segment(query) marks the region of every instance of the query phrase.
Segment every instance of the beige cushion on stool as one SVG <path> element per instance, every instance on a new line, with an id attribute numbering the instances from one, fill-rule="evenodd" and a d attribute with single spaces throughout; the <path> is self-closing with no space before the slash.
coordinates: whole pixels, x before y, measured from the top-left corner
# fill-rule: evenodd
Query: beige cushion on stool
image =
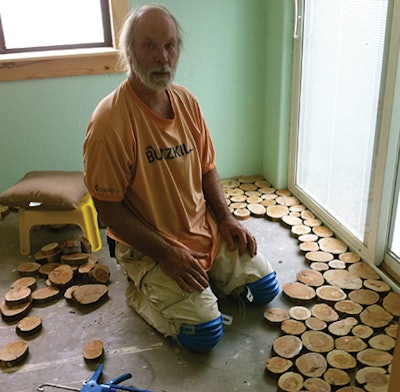
<path id="1" fill-rule="evenodd" d="M 30 208 L 30 203 L 42 203 L 34 208 L 54 210 L 61 210 L 76 209 L 83 196 L 87 193 L 87 189 L 84 184 L 82 172 L 74 171 L 69 172 L 65 171 L 33 171 L 28 173 L 14 185 L 5 191 L 0 196 L 0 204 L 12 207 Z"/>
<path id="2" fill-rule="evenodd" d="M 82 172 L 46 171 L 28 172 L 20 181 L 0 195 L 0 203 L 6 205 L 19 208 L 19 220 L 20 252 L 25 255 L 30 255 L 30 231 L 33 226 L 38 225 L 67 224 L 74 224 L 79 226 L 91 244 L 93 253 L 100 250 L 102 246 L 98 224 L 97 213 L 93 201 L 84 184 Z"/>

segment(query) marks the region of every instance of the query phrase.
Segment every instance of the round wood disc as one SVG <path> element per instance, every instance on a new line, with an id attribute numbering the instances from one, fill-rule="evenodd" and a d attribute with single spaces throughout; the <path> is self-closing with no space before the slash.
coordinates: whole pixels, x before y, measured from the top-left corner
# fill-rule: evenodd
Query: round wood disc
<path id="1" fill-rule="evenodd" d="M 60 263 L 58 262 L 52 262 L 42 265 L 39 270 L 39 275 L 44 278 L 47 279 L 49 274 L 52 270 L 60 265 Z"/>
<path id="2" fill-rule="evenodd" d="M 355 386 L 346 386 L 344 387 L 339 389 L 335 392 L 365 392 L 365 390 L 359 387 Z"/>
<path id="3" fill-rule="evenodd" d="M 352 252 L 344 252 L 338 256 L 339 260 L 340 260 L 346 263 L 346 264 L 350 264 L 358 262 L 361 259 L 360 256 Z"/>
<path id="4" fill-rule="evenodd" d="M 262 180 L 258 180 L 254 181 L 254 184 L 259 188 L 267 188 L 271 187 L 271 183 L 264 179 L 260 179 Z"/>
<path id="5" fill-rule="evenodd" d="M 27 357 L 29 350 L 29 346 L 27 342 L 23 340 L 18 340 L 11 342 L 0 348 L 0 363 L 8 367 L 12 367 L 21 362 Z"/>
<path id="6" fill-rule="evenodd" d="M 40 249 L 43 254 L 47 256 L 48 255 L 52 255 L 56 253 L 60 250 L 60 244 L 55 242 L 54 243 L 50 243 L 43 246 Z"/>
<path id="7" fill-rule="evenodd" d="M 244 176 L 239 176 L 237 179 L 240 183 L 245 184 L 247 183 L 250 184 L 254 183 L 258 181 L 263 181 L 267 182 L 262 175 L 242 175 Z"/>
<path id="8" fill-rule="evenodd" d="M 321 272 L 327 271 L 329 269 L 329 265 L 327 263 L 321 262 L 314 262 L 310 263 L 310 268 L 313 270 Z"/>
<path id="9" fill-rule="evenodd" d="M 293 194 L 287 189 L 277 189 L 276 192 L 277 195 L 282 196 L 290 196 Z"/>
<path id="10" fill-rule="evenodd" d="M 282 222 L 288 226 L 291 227 L 296 225 L 300 225 L 302 224 L 302 220 L 299 218 L 294 216 L 288 215 L 286 215 L 282 217 Z"/>
<path id="11" fill-rule="evenodd" d="M 334 305 L 335 310 L 339 313 L 343 315 L 359 315 L 363 309 L 363 308 L 360 304 L 355 302 L 351 300 L 345 300 L 337 302 Z"/>
<path id="12" fill-rule="evenodd" d="M 281 325 L 281 331 L 286 334 L 289 335 L 296 335 L 296 336 L 300 335 L 306 331 L 306 326 L 303 322 L 293 319 L 287 319 L 289 320 L 284 320 Z"/>
<path id="13" fill-rule="evenodd" d="M 327 283 L 333 286 L 339 287 L 345 290 L 356 290 L 362 288 L 362 280 L 357 276 L 352 274 L 346 270 L 338 270 L 329 270 L 324 272 L 323 276 Z"/>
<path id="14" fill-rule="evenodd" d="M 300 204 L 300 200 L 293 196 L 278 196 L 276 199 L 276 203 L 280 205 L 288 206 L 288 207 Z"/>
<path id="15" fill-rule="evenodd" d="M 312 287 L 317 287 L 321 286 L 324 282 L 324 278 L 322 274 L 320 272 L 310 269 L 304 269 L 299 272 L 298 272 L 296 276 L 298 281 Z"/>
<path id="16" fill-rule="evenodd" d="M 247 196 L 246 201 L 249 204 L 257 204 L 261 203 L 262 200 L 260 196 Z M 247 191 L 246 194 L 248 193 Z"/>
<path id="17" fill-rule="evenodd" d="M 104 352 L 104 346 L 102 341 L 98 340 L 93 340 L 84 345 L 83 354 L 85 360 L 90 361 L 95 361 L 101 358 Z"/>
<path id="18" fill-rule="evenodd" d="M 67 285 L 72 281 L 74 276 L 74 272 L 70 265 L 66 264 L 62 264 L 51 271 L 48 276 L 49 281 L 54 285 L 58 287 L 63 287 Z"/>
<path id="19" fill-rule="evenodd" d="M 358 323 L 357 319 L 353 317 L 347 317 L 343 319 L 341 319 L 332 323 L 328 326 L 328 329 L 331 334 L 335 336 L 343 336 L 348 335 L 355 325 L 359 324 Z"/>
<path id="20" fill-rule="evenodd" d="M 278 386 L 280 390 L 280 391 L 287 392 L 297 392 L 301 390 L 303 386 L 303 381 L 304 381 L 303 377 L 299 374 L 294 372 L 286 372 L 279 377 L 278 382 Z"/>
<path id="21" fill-rule="evenodd" d="M 367 339 L 373 335 L 374 331 L 371 327 L 361 324 L 354 326 L 351 332 L 354 336 L 360 337 L 362 339 Z"/>
<path id="22" fill-rule="evenodd" d="M 237 196 L 242 195 L 244 194 L 244 190 L 241 189 L 237 187 L 231 189 L 230 188 L 227 192 L 229 196 Z"/>
<path id="23" fill-rule="evenodd" d="M 290 317 L 295 320 L 298 320 L 303 321 L 311 317 L 311 311 L 307 308 L 303 306 L 294 306 L 290 308 L 288 312 Z"/>
<path id="24" fill-rule="evenodd" d="M 327 227 L 323 225 L 319 225 L 312 228 L 312 232 L 318 236 L 322 238 L 328 237 L 332 237 L 334 232 Z"/>
<path id="25" fill-rule="evenodd" d="M 342 241 L 336 238 L 332 237 L 324 237 L 326 238 L 321 238 L 318 242 L 321 250 L 330 253 L 335 254 L 339 254 L 343 253 L 347 251 L 347 245 Z"/>
<path id="26" fill-rule="evenodd" d="M 267 207 L 266 212 L 267 217 L 268 217 L 272 220 L 281 220 L 283 216 L 287 215 L 289 214 L 289 210 L 287 206 L 277 205 L 271 205 Z"/>
<path id="27" fill-rule="evenodd" d="M 388 352 L 371 348 L 368 348 L 358 353 L 357 354 L 357 360 L 362 364 L 367 366 L 380 367 L 389 365 L 392 362 L 393 356 Z"/>
<path id="28" fill-rule="evenodd" d="M 14 322 L 19 320 L 26 316 L 29 312 L 32 306 L 32 300 L 29 301 L 29 302 L 21 304 L 16 306 L 10 307 L 6 305 L 5 301 L 3 301 L 0 305 L 0 310 L 2 319 L 6 322 Z"/>
<path id="29" fill-rule="evenodd" d="M 383 281 L 384 280 L 374 279 L 366 279 L 363 283 L 365 287 L 366 288 L 375 291 L 379 293 L 385 293 L 390 291 L 391 289 L 390 285 Z"/>
<path id="30" fill-rule="evenodd" d="M 89 255 L 86 253 L 74 253 L 72 254 L 68 254 L 62 255 L 60 259 L 61 263 L 68 264 L 72 266 L 77 266 L 82 265 L 87 263 L 89 259 Z"/>
<path id="31" fill-rule="evenodd" d="M 316 304 L 311 308 L 311 312 L 312 316 L 320 320 L 327 322 L 333 322 L 338 320 L 339 316 L 335 310 L 329 305 L 325 303 L 318 303 L 320 304 Z"/>
<path id="32" fill-rule="evenodd" d="M 234 209 L 234 210 L 245 209 L 246 209 L 247 205 L 247 203 L 245 202 L 234 202 L 230 204 L 230 207 Z"/>
<path id="33" fill-rule="evenodd" d="M 287 372 L 292 368 L 293 364 L 291 360 L 277 356 L 270 358 L 266 361 L 266 365 L 265 367 L 268 372 L 272 375 L 275 376 L 280 375 Z"/>
<path id="34" fill-rule="evenodd" d="M 333 255 L 330 253 L 325 252 L 321 251 L 314 251 L 306 253 L 305 257 L 308 262 L 328 262 L 332 260 L 333 260 Z"/>
<path id="35" fill-rule="evenodd" d="M 371 290 L 367 289 L 361 289 L 357 290 L 354 290 L 349 293 L 349 299 L 353 301 L 362 305 L 371 305 L 376 303 L 380 300 L 379 294 Z"/>
<path id="36" fill-rule="evenodd" d="M 258 190 L 256 191 L 246 191 L 245 194 L 247 197 L 256 197 L 260 198 L 260 200 L 257 201 L 257 203 L 260 203 L 262 199 L 261 198 L 261 194 L 262 195 Z M 248 203 L 250 203 L 249 200 Z"/>
<path id="37" fill-rule="evenodd" d="M 370 347 L 376 349 L 384 351 L 389 351 L 395 348 L 396 340 L 392 337 L 385 334 L 378 334 L 369 339 L 368 343 Z"/>
<path id="38" fill-rule="evenodd" d="M 99 301 L 107 295 L 108 291 L 108 287 L 103 284 L 89 284 L 85 285 L 82 285 L 76 288 L 72 293 L 72 298 L 78 303 L 84 305 L 89 305 L 95 303 Z"/>
<path id="39" fill-rule="evenodd" d="M 367 366 L 357 371 L 355 377 L 356 382 L 364 387 L 366 391 L 378 392 L 383 391 L 387 391 L 389 383 L 389 376 L 384 368 Z"/>
<path id="40" fill-rule="evenodd" d="M 302 283 L 298 282 L 291 282 L 285 283 L 282 287 L 282 291 L 286 296 L 292 300 L 299 302 L 307 302 L 315 298 L 316 293 L 314 289 Z"/>
<path id="41" fill-rule="evenodd" d="M 110 270 L 108 266 L 103 264 L 95 264 L 95 266 L 89 271 L 88 275 L 90 279 L 93 283 L 106 284 L 109 282 L 110 274 Z"/>
<path id="42" fill-rule="evenodd" d="M 348 385 L 351 381 L 349 374 L 345 371 L 341 369 L 333 368 L 329 368 L 324 374 L 323 376 L 324 380 L 328 382 L 331 385 L 335 387 Z M 347 392 L 353 392 L 353 391 L 354 390 L 350 390 Z M 360 390 L 360 392 L 365 392 L 362 390 Z M 355 389 L 354 392 L 355 392 L 357 391 Z M 349 387 L 352 388 L 354 387 Z"/>
<path id="43" fill-rule="evenodd" d="M 369 265 L 366 263 L 361 261 L 361 262 L 356 263 L 349 265 L 348 270 L 351 273 L 363 279 L 380 279 L 380 275 Z"/>
<path id="44" fill-rule="evenodd" d="M 284 358 L 291 359 L 295 357 L 299 354 L 303 347 L 302 341 L 299 337 L 292 335 L 285 335 L 279 337 L 274 340 L 273 345 L 273 349 L 276 354 Z"/>
<path id="45" fill-rule="evenodd" d="M 309 234 L 311 230 L 309 227 L 302 224 L 300 225 L 295 225 L 291 227 L 291 233 L 296 237 L 303 236 L 301 235 Z"/>
<path id="46" fill-rule="evenodd" d="M 60 293 L 60 289 L 57 288 L 53 286 L 49 286 L 47 287 L 39 288 L 32 293 L 33 304 L 36 306 L 39 306 L 48 304 L 52 303 L 59 298 Z"/>
<path id="47" fill-rule="evenodd" d="M 331 392 L 331 388 L 330 384 L 326 381 L 320 378 L 309 378 L 304 381 L 304 387 L 307 391 L 314 392 Z"/>
<path id="48" fill-rule="evenodd" d="M 303 224 L 312 228 L 313 227 L 321 226 L 320 225 L 322 224 L 321 220 L 314 218 L 308 218 L 310 219 L 305 219 L 303 223 L 305 223 Z"/>
<path id="49" fill-rule="evenodd" d="M 245 220 L 249 218 L 250 218 L 251 214 L 249 210 L 246 208 L 239 208 L 234 210 L 234 215 L 237 219 L 241 220 Z"/>
<path id="50" fill-rule="evenodd" d="M 26 337 L 31 336 L 39 332 L 42 327 L 42 320 L 40 317 L 36 316 L 28 316 L 26 317 L 25 317 L 19 321 L 16 327 L 16 332 L 21 336 Z"/>
<path id="51" fill-rule="evenodd" d="M 306 331 L 301 335 L 301 339 L 305 348 L 309 351 L 312 352 L 325 353 L 331 351 L 334 347 L 334 339 L 328 334 L 322 331 Z"/>
<path id="52" fill-rule="evenodd" d="M 311 352 L 312 353 L 307 353 L 300 356 L 296 359 L 295 364 L 298 370 L 303 376 L 308 377 L 321 377 L 325 372 L 327 368 L 327 362 L 324 356 L 319 353 Z"/>
<path id="53" fill-rule="evenodd" d="M 300 250 L 305 253 L 310 252 L 318 251 L 319 249 L 319 247 L 317 243 L 315 242 L 302 242 L 299 246 Z"/>
<path id="54" fill-rule="evenodd" d="M 290 318 L 289 314 L 287 310 L 282 308 L 271 308 L 264 311 L 264 317 L 270 324 L 275 325 L 281 325 L 282 322 L 289 319 Z"/>
<path id="55" fill-rule="evenodd" d="M 225 188 L 225 187 L 230 188 L 235 188 L 239 186 L 240 184 L 240 182 L 236 179 L 222 179 L 221 182 L 222 187 Z"/>
<path id="56" fill-rule="evenodd" d="M 382 304 L 386 311 L 390 313 L 394 316 L 399 317 L 400 315 L 400 294 L 397 293 L 392 291 L 387 294 L 383 300 Z"/>
<path id="57" fill-rule="evenodd" d="M 246 195 L 242 194 L 243 195 L 239 195 L 230 197 L 230 201 L 233 205 L 233 208 L 242 208 L 246 206 L 243 203 L 247 202 L 246 201 Z"/>
<path id="58" fill-rule="evenodd" d="M 324 321 L 312 316 L 309 319 L 305 320 L 305 323 L 308 329 L 316 331 L 321 331 L 327 328 L 327 323 Z"/>
<path id="59" fill-rule="evenodd" d="M 255 184 L 249 183 L 244 183 L 242 184 L 238 187 L 244 191 L 254 191 L 258 189 L 258 188 Z"/>
<path id="60" fill-rule="evenodd" d="M 23 277 L 19 279 L 18 279 L 11 284 L 11 288 L 14 289 L 21 287 L 27 287 L 33 290 L 36 288 L 37 282 L 35 278 L 30 276 L 26 277 Z"/>
<path id="61" fill-rule="evenodd" d="M 335 259 L 329 262 L 328 263 L 329 267 L 333 269 L 344 269 L 346 268 L 346 264 L 343 261 Z"/>
<path id="62" fill-rule="evenodd" d="M 67 301 L 71 301 L 73 299 L 72 297 L 72 293 L 75 289 L 79 287 L 79 285 L 72 285 L 66 289 L 64 293 L 64 297 Z"/>
<path id="63" fill-rule="evenodd" d="M 385 332 L 387 335 L 396 339 L 397 335 L 398 325 L 396 324 L 392 324 L 385 328 Z"/>
<path id="64" fill-rule="evenodd" d="M 19 265 L 18 264 L 17 271 L 20 276 L 24 277 L 29 276 L 34 276 L 38 271 L 41 266 L 41 264 L 34 262 L 26 262 Z"/>
<path id="65" fill-rule="evenodd" d="M 18 287 L 8 291 L 5 295 L 4 299 L 7 306 L 11 306 L 9 307 L 20 305 L 29 302 L 31 298 L 31 289 L 27 287 Z"/>
<path id="66" fill-rule="evenodd" d="M 356 367 L 357 363 L 356 359 L 350 354 L 345 351 L 336 349 L 334 349 L 327 354 L 326 358 L 329 365 L 333 368 L 342 369 L 342 370 L 353 369 Z"/>
<path id="67" fill-rule="evenodd" d="M 247 205 L 247 207 L 251 214 L 256 217 L 261 217 L 265 216 L 266 212 L 266 208 L 263 205 L 255 203 L 251 203 Z"/>
<path id="68" fill-rule="evenodd" d="M 381 328 L 385 327 L 393 320 L 393 316 L 388 312 L 381 306 L 376 304 L 374 304 L 367 307 L 364 311 L 360 313 L 360 319 L 362 323 L 373 328 Z"/>
<path id="69" fill-rule="evenodd" d="M 316 294 L 318 298 L 329 303 L 332 302 L 332 303 L 346 299 L 346 295 L 344 291 L 341 288 L 333 286 L 327 285 L 323 285 L 325 286 L 321 286 L 316 289 Z"/>
<path id="70" fill-rule="evenodd" d="M 298 237 L 298 239 L 299 242 L 314 242 L 316 243 L 318 239 L 318 236 L 314 234 L 305 234 Z"/>
<path id="71" fill-rule="evenodd" d="M 367 344 L 360 338 L 356 336 L 342 336 L 335 339 L 335 348 L 341 350 L 351 353 L 356 353 L 361 351 L 367 348 Z"/>

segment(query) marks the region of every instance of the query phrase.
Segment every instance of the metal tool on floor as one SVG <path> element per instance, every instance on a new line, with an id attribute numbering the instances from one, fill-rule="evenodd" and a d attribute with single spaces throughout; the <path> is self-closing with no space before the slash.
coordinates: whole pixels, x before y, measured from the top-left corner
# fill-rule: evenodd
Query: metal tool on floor
<path id="1" fill-rule="evenodd" d="M 133 376 L 129 373 L 127 373 L 119 376 L 105 384 L 99 384 L 98 381 L 102 374 L 103 366 L 100 364 L 91 378 L 83 383 L 83 387 L 82 389 L 51 383 L 46 383 L 41 385 L 37 387 L 37 391 L 44 392 L 46 386 L 49 387 L 62 389 L 71 391 L 84 392 L 115 392 L 120 391 L 143 392 L 153 392 L 151 391 L 132 387 L 117 385 L 121 382 L 131 378 Z"/>

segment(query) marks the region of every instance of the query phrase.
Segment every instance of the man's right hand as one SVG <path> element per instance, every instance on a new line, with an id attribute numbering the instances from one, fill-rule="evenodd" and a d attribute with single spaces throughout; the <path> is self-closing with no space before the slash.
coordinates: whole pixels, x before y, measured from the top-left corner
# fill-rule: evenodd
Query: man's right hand
<path id="1" fill-rule="evenodd" d="M 202 291 L 209 286 L 208 276 L 200 264 L 199 260 L 208 257 L 208 254 L 187 250 L 189 249 L 172 246 L 169 253 L 162 257 L 162 260 L 159 260 L 159 264 L 163 272 L 177 282 L 178 285 L 184 290 L 188 292 L 193 292 L 193 290 Z"/>

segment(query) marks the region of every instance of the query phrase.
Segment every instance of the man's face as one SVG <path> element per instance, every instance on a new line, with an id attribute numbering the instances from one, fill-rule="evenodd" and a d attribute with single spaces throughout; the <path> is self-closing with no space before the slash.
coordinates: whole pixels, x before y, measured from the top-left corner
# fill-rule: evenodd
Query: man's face
<path id="1" fill-rule="evenodd" d="M 131 65 L 133 71 L 139 79 L 141 83 L 151 90 L 159 91 L 163 91 L 173 82 L 175 75 L 179 56 L 179 52 L 176 27 L 174 21 L 166 14 L 158 10 L 152 10 L 144 13 L 135 27 L 134 35 L 134 57 Z"/>

